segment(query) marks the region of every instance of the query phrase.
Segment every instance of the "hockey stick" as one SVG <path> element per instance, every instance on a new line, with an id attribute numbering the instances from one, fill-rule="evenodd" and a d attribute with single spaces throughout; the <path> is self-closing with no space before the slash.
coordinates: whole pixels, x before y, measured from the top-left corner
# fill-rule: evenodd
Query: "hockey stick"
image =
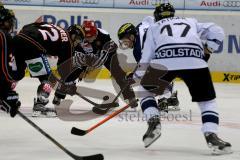
<path id="1" fill-rule="evenodd" d="M 93 107 L 92 111 L 97 114 L 103 115 L 107 113 L 111 108 L 114 108 L 109 106 L 104 109 L 104 107 L 102 106 L 95 106 L 97 107 Z M 128 87 L 129 83 L 128 81 L 125 85 L 119 92 L 115 98 L 112 102 L 112 103 L 109 104 L 113 104 L 123 92 L 127 87 Z M 132 73 L 134 74 L 138 68 L 138 64 L 134 69 Z"/>
<path id="2" fill-rule="evenodd" d="M 110 110 L 108 109 L 118 107 L 118 103 L 116 103 L 117 98 L 120 96 L 121 92 L 121 90 L 111 103 L 103 104 L 98 104 L 90 100 L 82 95 L 78 92 L 76 92 L 76 95 L 80 96 L 79 97 L 93 105 L 94 105 L 93 109 L 92 110 L 94 113 L 102 115 L 106 113 L 107 112 L 106 110 Z M 100 109 L 103 108 L 108 108 L 105 110 Z"/>
<path id="3" fill-rule="evenodd" d="M 47 133 L 38 126 L 32 121 L 28 118 L 22 113 L 19 111 L 18 110 L 18 115 L 33 127 L 38 131 L 44 136 L 48 139 L 64 152 L 75 160 L 103 160 L 104 158 L 105 157 L 101 154 L 99 154 L 88 156 L 79 156 L 74 154 L 68 150 L 63 146 Z M 4 104 L 10 108 L 12 107 L 10 106 L 9 105 L 9 104 L 4 101 L 2 101 Z"/>
<path id="4" fill-rule="evenodd" d="M 75 127 L 72 128 L 71 133 L 75 135 L 82 136 L 86 135 L 87 134 L 103 124 L 119 114 L 131 106 L 132 103 L 138 102 L 137 98 L 136 100 L 133 101 L 122 108 L 114 112 L 104 119 L 97 123 L 97 124 L 86 130 L 82 130 Z"/>

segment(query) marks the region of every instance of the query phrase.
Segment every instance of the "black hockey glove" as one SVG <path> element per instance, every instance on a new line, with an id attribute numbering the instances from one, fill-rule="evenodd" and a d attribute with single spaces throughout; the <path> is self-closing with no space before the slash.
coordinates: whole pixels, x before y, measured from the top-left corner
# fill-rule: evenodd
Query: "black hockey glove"
<path id="1" fill-rule="evenodd" d="M 6 111 L 4 112 L 10 113 L 11 118 L 12 117 L 15 117 L 17 113 L 20 106 L 21 106 L 21 101 L 20 103 L 19 98 L 18 93 L 17 93 L 14 91 L 9 91 L 3 98 L 1 103 L 3 104 L 1 105 L 0 106 L 1 110 Z"/>
<path id="2" fill-rule="evenodd" d="M 134 97 L 135 98 L 128 99 L 128 104 L 132 105 L 131 106 L 131 108 L 135 108 L 138 107 L 138 102 L 136 98 Z"/>
<path id="3" fill-rule="evenodd" d="M 124 90 L 122 93 L 123 97 L 127 104 L 130 104 L 131 102 L 131 108 L 134 108 L 138 106 L 138 104 L 136 100 L 135 94 L 131 86 L 129 84 Z"/>

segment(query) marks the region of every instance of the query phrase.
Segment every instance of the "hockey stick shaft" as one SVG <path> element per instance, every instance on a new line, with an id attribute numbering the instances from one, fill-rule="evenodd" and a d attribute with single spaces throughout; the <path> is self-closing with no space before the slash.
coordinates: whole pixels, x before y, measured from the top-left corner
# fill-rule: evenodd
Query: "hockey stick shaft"
<path id="1" fill-rule="evenodd" d="M 17 111 L 18 115 L 29 124 L 38 131 L 44 136 L 57 146 L 59 148 L 63 151 L 68 155 L 74 159 L 77 160 L 85 160 L 85 159 L 87 160 L 87 157 L 81 157 L 74 154 L 67 149 L 63 146 L 47 133 L 38 126 L 32 121 L 28 118 L 22 113 L 19 111 Z M 102 160 L 103 159 L 103 155 L 99 154 L 95 155 L 94 154 L 93 157 L 97 157 L 98 160 Z M 10 108 L 11 108 L 7 102 L 3 101 L 2 101 L 4 104 Z M 91 158 L 93 156 L 88 156 Z"/>
<path id="2" fill-rule="evenodd" d="M 77 92 L 77 90 L 75 91 L 76 95 L 77 95 L 84 100 L 89 103 L 95 106 L 101 106 L 101 104 L 98 104 L 90 100 L 82 95 L 81 93 Z M 126 84 L 118 93 L 116 97 L 115 95 L 115 97 L 111 103 L 108 104 L 112 104 L 116 102 L 116 101 L 126 88 L 127 88 L 128 84 Z M 138 64 L 134 69 L 132 73 L 135 73 L 138 67 Z"/>
<path id="3" fill-rule="evenodd" d="M 114 112 L 104 119 L 98 123 L 87 130 L 88 133 L 100 126 L 111 119 L 119 114 L 131 106 L 129 104 L 124 107 L 120 109 L 115 112 Z"/>
<path id="4" fill-rule="evenodd" d="M 58 147 L 70 156 L 73 157 L 72 155 L 74 155 L 64 147 L 53 138 L 39 127 L 33 122 L 29 119 L 23 114 L 19 111 L 18 110 L 18 115 L 33 127 L 37 130 L 48 139 L 52 142 Z"/>
<path id="5" fill-rule="evenodd" d="M 76 91 L 76 95 L 77 95 L 84 100 L 89 103 L 95 106 L 101 105 L 99 104 L 98 104 L 92 101 L 85 97 L 80 93 Z"/>
<path id="6" fill-rule="evenodd" d="M 137 102 L 138 100 L 135 100 L 133 101 L 122 108 L 114 112 L 108 116 L 107 117 L 96 124 L 88 129 L 84 131 L 83 130 L 81 131 L 81 130 L 74 127 L 73 126 L 72 133 L 72 134 L 79 135 L 81 134 L 77 133 L 78 131 L 83 133 L 82 136 L 92 131 L 98 127 L 105 123 L 119 114 L 127 109 L 132 105 L 130 104 L 135 102 L 135 101 Z"/>

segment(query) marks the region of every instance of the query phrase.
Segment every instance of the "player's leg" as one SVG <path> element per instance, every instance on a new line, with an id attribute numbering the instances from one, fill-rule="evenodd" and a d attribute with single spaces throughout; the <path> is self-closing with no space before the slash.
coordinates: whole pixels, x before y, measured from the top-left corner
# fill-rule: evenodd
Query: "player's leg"
<path id="1" fill-rule="evenodd" d="M 62 79 L 63 83 L 64 84 L 58 84 L 57 89 L 56 89 L 54 98 L 52 102 L 54 105 L 58 105 L 60 104 L 62 99 L 66 99 L 65 98 L 68 93 L 69 92 L 65 89 L 67 88 L 67 89 L 71 88 L 75 88 L 76 84 L 76 82 L 75 82 L 84 71 L 84 69 L 80 68 L 76 68 L 78 69 L 73 69 L 72 73 L 68 73 L 70 74 L 63 80 Z M 70 91 L 73 92 L 75 91 Z"/>
<path id="2" fill-rule="evenodd" d="M 47 59 L 42 50 L 33 43 L 20 36 L 15 36 L 13 41 L 14 43 L 14 48 L 13 53 L 16 59 L 16 63 L 18 71 L 22 76 L 24 72 L 27 67 L 29 72 L 32 78 L 37 78 L 40 80 L 40 84 L 38 87 L 37 92 L 37 96 L 34 100 L 33 111 L 33 116 L 38 116 L 41 114 L 46 115 L 46 114 L 49 109 L 49 115 L 51 115 L 56 116 L 56 114 L 49 108 L 45 108 L 48 103 L 48 98 L 50 94 L 51 90 L 51 86 L 48 82 L 48 76 L 51 72 L 50 66 Z M 23 76 L 18 77 L 22 79 Z"/>
<path id="3" fill-rule="evenodd" d="M 177 90 L 174 90 L 174 82 L 173 82 L 169 84 L 165 90 L 163 95 L 161 95 L 158 99 L 158 107 L 159 109 L 167 112 L 170 111 L 178 111 L 180 110 L 179 105 L 178 94 Z"/>
<path id="4" fill-rule="evenodd" d="M 197 102 L 201 111 L 202 119 L 202 132 L 203 132 L 208 145 L 208 146 L 212 148 L 214 154 L 220 154 L 231 153 L 230 148 L 231 150 L 231 144 L 220 139 L 217 135 L 219 123 L 219 115 L 217 109 L 217 104 L 215 99 L 216 97 L 214 88 L 210 73 L 208 68 L 202 68 L 204 69 L 185 70 L 180 73 L 181 77 L 185 82 L 189 89 L 192 99 L 193 102 Z"/>
<path id="5" fill-rule="evenodd" d="M 38 78 L 40 82 L 40 84 L 37 89 L 37 96 L 38 97 L 34 98 L 33 115 L 35 117 L 42 115 L 51 116 L 49 117 L 54 117 L 56 116 L 56 112 L 54 108 L 51 108 L 47 107 L 47 105 L 49 102 L 49 97 L 52 90 L 51 84 L 49 83 L 48 79 L 48 75 L 42 75 L 44 76 L 39 76 Z"/>
<path id="6" fill-rule="evenodd" d="M 161 75 L 165 75 L 160 79 L 160 81 L 158 76 L 156 82 L 153 82 L 155 78 L 153 78 L 155 76 L 151 76 L 153 81 L 149 83 L 150 82 L 141 82 L 143 85 L 139 88 L 145 92 L 145 95 L 140 104 L 141 104 L 142 110 L 147 120 L 148 124 L 148 129 L 146 133 L 144 134 L 143 139 L 146 148 L 147 147 L 148 147 L 154 142 L 161 136 L 161 130 L 160 115 L 160 111 L 157 105 L 157 103 L 155 99 L 155 95 L 158 94 L 162 94 L 166 88 L 176 76 L 174 72 L 159 71 L 156 71 L 160 73 L 158 75 L 154 70 L 153 74 L 161 76 Z M 156 87 L 144 86 L 144 84 L 150 84 L 149 85 L 152 83 L 153 86 L 157 85 L 159 87 L 156 92 L 153 93 L 153 89 Z M 149 75 L 144 75 L 143 80 L 148 77 L 152 74 L 148 72 Z"/>
<path id="7" fill-rule="evenodd" d="M 145 88 L 141 87 L 139 87 L 139 91 L 141 91 L 145 93 L 145 97 L 141 99 L 140 104 L 143 112 L 148 124 L 148 128 L 146 132 L 143 137 L 144 146 L 147 148 L 148 147 L 161 136 L 161 129 L 160 116 L 160 112 L 157 107 L 157 103 L 155 99 L 154 94 L 150 92 Z"/>

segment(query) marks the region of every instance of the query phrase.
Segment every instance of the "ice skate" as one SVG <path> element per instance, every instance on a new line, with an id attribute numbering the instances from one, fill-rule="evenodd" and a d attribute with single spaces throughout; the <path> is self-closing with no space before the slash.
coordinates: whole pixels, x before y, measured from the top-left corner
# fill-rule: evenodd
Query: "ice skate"
<path id="1" fill-rule="evenodd" d="M 60 105 L 61 101 L 61 99 L 56 96 L 54 96 L 54 98 L 52 102 L 54 105 Z"/>
<path id="2" fill-rule="evenodd" d="M 143 135 L 143 140 L 145 148 L 149 147 L 149 146 L 157 140 L 161 135 L 161 125 L 160 121 L 159 116 L 155 116 L 151 118 L 150 118 L 148 122 L 148 129 L 144 136 Z"/>
<path id="3" fill-rule="evenodd" d="M 158 101 L 157 108 L 161 111 L 168 112 L 168 105 L 167 98 L 163 97 L 164 98 L 158 99 Z"/>
<path id="4" fill-rule="evenodd" d="M 168 111 L 180 111 L 179 105 L 178 94 L 176 90 L 174 93 L 172 93 L 171 97 L 167 99 L 168 107 Z M 172 107 L 169 107 L 170 106 Z"/>
<path id="5" fill-rule="evenodd" d="M 215 133 L 208 132 L 204 134 L 205 138 L 207 142 L 208 147 L 211 149 L 212 149 L 212 154 L 217 155 L 228 154 L 232 153 L 231 146 L 232 145 L 228 142 L 226 142 L 220 139 Z"/>
<path id="6" fill-rule="evenodd" d="M 170 111 L 180 111 L 179 105 L 179 101 L 177 95 L 177 91 L 173 93 L 170 98 L 165 98 L 165 97 L 158 99 L 158 109 L 161 111 L 167 112 Z"/>
<path id="7" fill-rule="evenodd" d="M 37 99 L 34 99 L 34 103 L 32 117 L 55 117 L 57 116 L 56 111 L 55 109 L 46 107 L 46 105 L 47 103 L 42 102 Z"/>

